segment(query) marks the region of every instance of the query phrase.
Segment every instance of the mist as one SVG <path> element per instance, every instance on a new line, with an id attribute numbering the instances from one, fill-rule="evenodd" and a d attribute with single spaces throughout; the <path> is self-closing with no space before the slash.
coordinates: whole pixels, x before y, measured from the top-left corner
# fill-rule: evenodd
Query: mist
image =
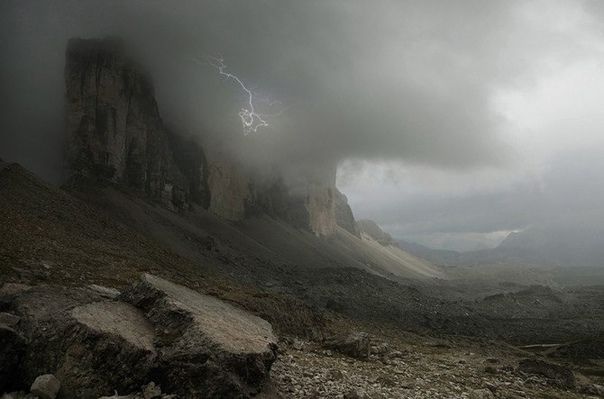
<path id="1" fill-rule="evenodd" d="M 573 223 L 574 215 L 589 213 L 591 220 L 604 220 L 601 204 L 604 187 L 601 157 L 603 118 L 598 111 L 604 91 L 604 38 L 599 18 L 603 11 L 598 2 L 580 1 L 372 1 L 177 1 L 5 1 L 0 4 L 0 96 L 0 158 L 21 164 L 53 182 L 61 182 L 64 115 L 63 65 L 67 39 L 120 36 L 154 78 L 157 98 L 164 122 L 179 133 L 230 151 L 253 165 L 276 165 L 292 175 L 319 165 L 339 165 L 338 186 L 348 197 L 357 218 L 371 218 L 396 237 L 443 248 L 443 239 L 452 237 L 451 249 L 467 249 L 479 242 L 495 246 L 510 232 L 522 230 L 560 216 Z M 203 59 L 207 56 L 222 57 L 229 73 L 236 75 L 254 95 L 256 112 L 263 114 L 268 125 L 244 136 L 238 113 L 246 105 L 247 93 L 232 79 L 227 79 Z"/>

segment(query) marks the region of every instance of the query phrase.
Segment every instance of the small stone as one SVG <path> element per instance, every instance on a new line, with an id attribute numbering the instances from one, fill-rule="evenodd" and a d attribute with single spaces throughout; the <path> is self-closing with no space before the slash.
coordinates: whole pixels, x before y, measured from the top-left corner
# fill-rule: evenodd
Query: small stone
<path id="1" fill-rule="evenodd" d="M 393 351 L 389 352 L 387 356 L 390 358 L 401 358 L 405 355 L 400 351 L 394 350 L 396 351 Z"/>
<path id="2" fill-rule="evenodd" d="M 294 341 L 292 344 L 292 348 L 299 351 L 303 351 L 305 348 L 305 344 L 301 341 L 297 339 L 294 339 Z"/>
<path id="3" fill-rule="evenodd" d="M 50 374 L 46 374 L 37 377 L 32 385 L 30 389 L 31 393 L 43 399 L 55 399 L 60 389 L 60 382 L 54 375 Z"/>
<path id="4" fill-rule="evenodd" d="M 150 383 L 143 387 L 143 393 L 144 399 L 153 399 L 160 398 L 162 395 L 161 388 L 153 383 L 155 382 L 150 382 Z"/>
<path id="5" fill-rule="evenodd" d="M 470 399 L 494 399 L 494 396 L 492 392 L 488 389 L 484 388 L 485 389 L 478 389 L 471 391 L 468 397 Z"/>

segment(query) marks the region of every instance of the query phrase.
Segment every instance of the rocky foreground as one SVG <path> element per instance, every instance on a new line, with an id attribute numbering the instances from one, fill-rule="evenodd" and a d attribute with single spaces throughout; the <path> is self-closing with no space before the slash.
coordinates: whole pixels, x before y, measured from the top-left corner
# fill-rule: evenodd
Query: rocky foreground
<path id="1" fill-rule="evenodd" d="M 542 359 L 528 352 L 492 341 L 463 338 L 434 338 L 401 332 L 367 333 L 351 332 L 312 342 L 284 336 L 279 345 L 269 323 L 214 297 L 205 295 L 149 274 L 144 274 L 139 281 L 123 291 L 93 285 L 83 288 L 71 288 L 52 285 L 31 286 L 6 283 L 0 291 L 0 350 L 3 361 L 0 367 L 0 389 L 7 392 L 2 398 L 165 398 L 470 398 L 595 398 L 604 396 L 604 388 L 568 367 Z"/>
<path id="2" fill-rule="evenodd" d="M 269 323 L 215 298 L 204 295 L 145 273 L 140 281 L 122 293 L 100 287 L 72 288 L 45 285 L 34 287 L 11 284 L 4 285 L 0 294 L 4 319 L 13 321 L 0 324 L 3 358 L 0 386 L 7 391 L 27 388 L 41 375 L 53 375 L 60 383 L 60 389 L 54 389 L 63 398 L 97 398 L 116 392 L 127 394 L 138 391 L 152 381 L 159 384 L 166 390 L 181 397 L 248 397 L 259 392 L 267 380 L 270 367 L 276 358 L 277 342 Z M 39 396 L 56 397 L 50 394 Z"/>

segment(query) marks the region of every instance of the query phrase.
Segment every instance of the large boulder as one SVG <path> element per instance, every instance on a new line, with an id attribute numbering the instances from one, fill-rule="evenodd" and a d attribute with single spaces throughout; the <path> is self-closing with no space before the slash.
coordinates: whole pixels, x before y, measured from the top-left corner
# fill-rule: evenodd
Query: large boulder
<path id="1" fill-rule="evenodd" d="M 30 386 L 39 375 L 54 374 L 61 383 L 59 398 L 95 398 L 115 392 L 131 392 L 139 389 L 148 379 L 156 364 L 156 352 L 153 346 L 154 330 L 139 310 L 128 304 L 105 300 L 96 293 L 90 290 L 49 286 L 34 287 L 15 299 L 14 307 L 22 319 L 18 327 L 27 340 L 27 349 L 20 370 L 21 386 Z"/>
<path id="2" fill-rule="evenodd" d="M 43 285 L 25 289 L 3 288 L 0 293 L 5 309 L 14 313 L 0 313 L 6 325 L 0 325 L 0 391 L 26 389 L 41 375 L 53 374 L 60 383 L 58 398 L 97 398 L 114 394 L 132 394 L 147 386 L 149 395 L 159 389 L 149 389 L 149 381 L 157 382 L 167 392 L 195 398 L 247 398 L 261 391 L 277 352 L 276 339 L 268 322 L 213 297 L 204 295 L 145 273 L 140 281 L 114 299 L 106 294 L 111 291 L 102 287 L 75 288 Z"/>
<path id="3" fill-rule="evenodd" d="M 156 336 L 155 345 L 158 351 L 159 361 L 158 373 L 159 383 L 166 391 L 189 397 L 222 397 L 241 398 L 248 397 L 261 389 L 266 379 L 277 352 L 276 339 L 268 322 L 213 297 L 201 294 L 146 273 L 139 282 L 121 295 L 119 299 L 135 306 L 142 311 L 155 328 Z"/>

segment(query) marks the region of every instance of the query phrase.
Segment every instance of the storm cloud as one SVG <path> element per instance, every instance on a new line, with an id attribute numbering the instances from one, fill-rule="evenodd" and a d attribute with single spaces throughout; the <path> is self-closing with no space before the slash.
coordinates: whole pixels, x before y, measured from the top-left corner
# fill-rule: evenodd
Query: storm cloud
<path id="1" fill-rule="evenodd" d="M 583 208 L 596 208 L 595 201 L 579 205 L 563 199 L 569 185 L 593 172 L 592 181 L 602 180 L 595 151 L 603 120 L 593 114 L 604 87 L 601 81 L 584 80 L 602 73 L 602 8 L 598 2 L 578 1 L 362 1 L 358 0 L 306 1 L 259 0 L 181 1 L 6 1 L 0 3 L 0 78 L 2 102 L 0 113 L 0 157 L 19 162 L 53 181 L 60 181 L 63 122 L 63 70 L 65 46 L 70 37 L 121 36 L 154 77 L 160 110 L 168 125 L 183 134 L 231 146 L 244 157 L 286 165 L 312 165 L 318 162 L 340 163 L 339 186 L 347 193 L 357 216 L 374 218 L 394 234 L 404 238 L 443 234 L 490 234 L 521 229 L 550 216 Z M 224 77 L 203 59 L 206 55 L 223 58 L 229 72 L 236 74 L 254 94 L 256 110 L 264 115 L 269 125 L 244 138 L 237 114 L 248 98 L 237 83 Z M 601 198 L 601 189 L 585 184 L 582 198 Z M 556 207 L 542 206 L 554 186 Z M 577 157 L 590 164 L 578 168 Z"/>

